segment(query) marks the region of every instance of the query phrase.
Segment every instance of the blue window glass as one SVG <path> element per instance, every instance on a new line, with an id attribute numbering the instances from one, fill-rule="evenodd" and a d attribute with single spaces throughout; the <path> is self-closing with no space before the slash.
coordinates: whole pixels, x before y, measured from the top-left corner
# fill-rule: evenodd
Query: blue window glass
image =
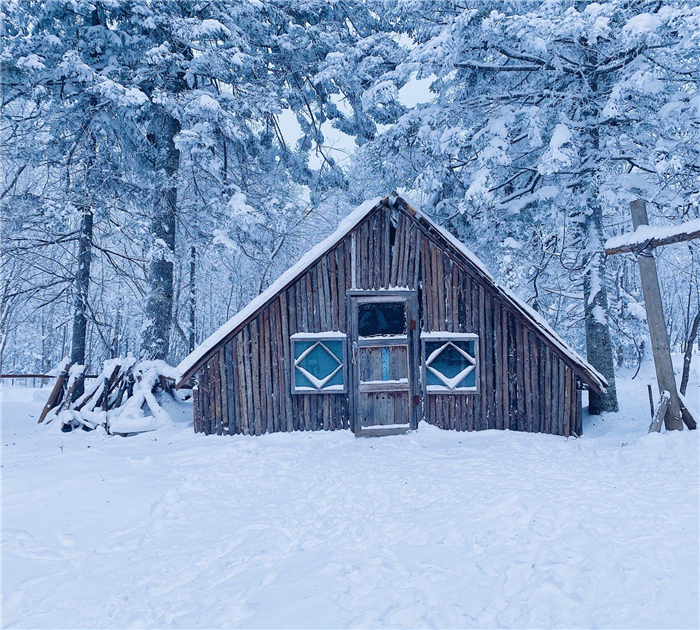
<path id="1" fill-rule="evenodd" d="M 333 391 L 342 390 L 344 385 L 343 374 L 343 340 L 320 337 L 316 339 L 300 339 L 294 340 L 294 384 L 296 389 L 307 389 L 319 391 Z"/>
<path id="2" fill-rule="evenodd" d="M 476 352 L 474 339 L 455 339 L 448 340 L 433 340 L 425 342 L 425 365 L 426 385 L 429 391 L 443 391 L 474 390 L 476 386 Z"/>

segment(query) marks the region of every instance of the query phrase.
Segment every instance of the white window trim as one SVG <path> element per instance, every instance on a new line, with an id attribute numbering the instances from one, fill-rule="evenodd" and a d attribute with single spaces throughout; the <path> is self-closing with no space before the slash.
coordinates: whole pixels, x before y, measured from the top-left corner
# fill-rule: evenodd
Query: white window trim
<path id="1" fill-rule="evenodd" d="M 479 392 L 479 336 L 474 333 L 453 333 L 442 331 L 431 331 L 429 332 L 421 332 L 421 367 L 423 387 L 426 394 L 475 394 Z M 456 341 L 471 341 L 474 340 L 474 357 L 470 355 L 453 343 L 453 347 L 466 357 L 473 358 L 475 364 L 466 368 L 452 379 L 448 379 L 437 370 L 433 369 L 429 364 L 441 353 L 443 346 Z M 459 387 L 457 386 L 471 371 L 475 371 L 475 385 L 471 387 Z M 445 342 L 442 347 L 434 351 L 430 357 L 426 357 L 426 341 L 433 342 Z M 437 378 L 443 381 L 446 385 L 427 385 L 427 371 L 432 372 Z"/>
<path id="2" fill-rule="evenodd" d="M 347 392 L 347 372 L 346 368 L 347 350 L 345 342 L 347 335 L 339 331 L 329 331 L 317 333 L 298 332 L 290 336 L 291 354 L 292 361 L 291 370 L 291 386 L 293 394 L 339 394 Z M 323 379 L 318 379 L 298 364 L 319 344 L 332 356 L 336 355 L 324 344 L 328 341 L 342 341 L 342 361 L 334 371 Z M 297 341 L 316 341 L 299 356 L 295 359 L 295 345 Z M 297 370 L 312 383 L 314 387 L 304 386 L 300 387 L 296 386 L 296 374 Z M 342 372 L 343 384 L 324 387 L 325 383 L 335 376 L 338 372 Z"/>
<path id="3" fill-rule="evenodd" d="M 478 335 L 474 333 L 461 333 L 457 332 L 453 333 L 442 331 L 421 331 L 421 339 L 426 339 L 430 341 L 453 340 L 478 340 Z"/>
<path id="4" fill-rule="evenodd" d="M 311 333 L 305 332 L 298 332 L 291 335 L 289 339 L 296 340 L 310 340 L 315 339 L 338 340 L 345 340 L 347 337 L 346 333 L 339 331 L 328 331 L 324 332 Z"/>

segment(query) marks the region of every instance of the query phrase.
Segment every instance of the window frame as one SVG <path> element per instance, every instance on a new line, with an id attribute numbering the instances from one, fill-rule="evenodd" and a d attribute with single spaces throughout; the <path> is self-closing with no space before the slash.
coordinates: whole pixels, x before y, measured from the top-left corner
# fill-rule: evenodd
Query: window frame
<path id="1" fill-rule="evenodd" d="M 297 395 L 329 395 L 338 394 L 342 395 L 348 393 L 347 372 L 347 334 L 340 331 L 317 332 L 316 333 L 302 332 L 293 333 L 290 337 L 290 355 L 291 361 L 290 369 L 291 373 L 290 375 L 291 393 Z M 323 344 L 324 339 L 326 341 L 337 341 L 341 342 L 342 352 L 342 361 L 340 371 L 342 375 L 342 388 L 326 389 L 313 389 L 306 387 L 297 387 L 296 383 L 297 363 L 295 348 L 297 341 L 315 341 Z M 330 349 L 326 348 L 326 351 L 331 352 Z"/>
<path id="2" fill-rule="evenodd" d="M 424 394 L 431 395 L 472 395 L 479 394 L 480 390 L 480 368 L 479 345 L 479 335 L 475 333 L 454 333 L 442 331 L 432 331 L 430 332 L 421 332 L 421 375 L 422 387 Z M 475 365 L 474 369 L 475 379 L 475 384 L 471 387 L 455 387 L 453 390 L 446 385 L 427 385 L 427 369 L 426 342 L 454 342 L 456 341 L 474 341 L 474 357 Z"/>

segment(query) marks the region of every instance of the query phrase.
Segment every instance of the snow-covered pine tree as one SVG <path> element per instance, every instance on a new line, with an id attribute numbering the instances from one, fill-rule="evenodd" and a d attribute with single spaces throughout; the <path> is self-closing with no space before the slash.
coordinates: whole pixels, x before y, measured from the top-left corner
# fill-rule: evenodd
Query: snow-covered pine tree
<path id="1" fill-rule="evenodd" d="M 68 3 L 7 3 L 3 6 L 2 249 L 1 305 L 3 360 L 20 369 L 55 363 L 75 345 L 77 357 L 91 363 L 143 347 L 175 361 L 252 297 L 362 198 L 401 187 L 429 205 L 485 258 L 490 267 L 572 340 L 584 345 L 585 318 L 609 364 L 604 329 L 593 314 L 605 312 L 618 364 L 642 354 L 643 309 L 635 265 L 623 257 L 605 263 L 598 254 L 601 235 L 629 229 L 627 205 L 633 195 L 646 198 L 653 221 L 679 222 L 697 216 L 697 126 L 693 124 L 694 66 L 697 54 L 697 9 L 680 3 L 471 3 L 433 2 L 331 3 L 308 1 L 261 3 L 76 2 Z M 671 340 L 680 349 L 690 331 L 698 293 L 691 251 L 684 248 L 660 253 L 659 268 L 666 295 Z M 350 178 L 337 162 L 326 138 L 330 124 L 354 138 L 359 148 Z M 433 100 L 408 111 L 398 91 L 415 76 L 433 78 Z M 281 119 L 295 117 L 300 137 L 293 141 Z M 615 277 L 606 308 L 596 287 L 610 288 L 607 272 Z"/>

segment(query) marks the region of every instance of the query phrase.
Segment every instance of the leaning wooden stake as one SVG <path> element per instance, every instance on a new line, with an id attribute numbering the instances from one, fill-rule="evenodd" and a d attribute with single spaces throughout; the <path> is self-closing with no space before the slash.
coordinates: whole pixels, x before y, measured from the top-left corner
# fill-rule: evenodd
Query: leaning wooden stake
<path id="1" fill-rule="evenodd" d="M 662 391 L 658 407 L 650 425 L 648 433 L 656 432 L 660 434 L 661 425 L 666 414 L 669 403 L 671 399 L 671 394 L 667 391 Z"/>
<path id="2" fill-rule="evenodd" d="M 648 323 L 659 390 L 669 392 L 670 398 L 665 419 L 666 430 L 683 430 L 683 424 L 680 403 L 677 392 L 664 316 L 655 258 L 651 249 L 646 248 L 637 254 Z M 648 225 L 648 220 L 645 202 L 641 200 L 633 200 L 630 205 L 634 230 L 640 225 Z"/>
<path id="3" fill-rule="evenodd" d="M 68 377 L 71 364 L 67 363 L 64 369 L 60 373 L 56 380 L 56 382 L 42 411 L 38 420 L 38 423 L 42 423 L 49 412 L 59 404 L 61 403 L 62 399 L 61 393 L 62 395 Z"/>
<path id="4" fill-rule="evenodd" d="M 77 387 L 80 382 L 84 382 L 84 378 L 89 368 L 89 365 L 84 365 L 81 370 L 74 374 L 73 383 L 67 391 L 61 403 L 56 408 L 56 416 L 58 416 L 64 408 L 69 409 L 74 401 L 72 399 Z M 49 422 L 54 417 L 52 416 Z"/>

